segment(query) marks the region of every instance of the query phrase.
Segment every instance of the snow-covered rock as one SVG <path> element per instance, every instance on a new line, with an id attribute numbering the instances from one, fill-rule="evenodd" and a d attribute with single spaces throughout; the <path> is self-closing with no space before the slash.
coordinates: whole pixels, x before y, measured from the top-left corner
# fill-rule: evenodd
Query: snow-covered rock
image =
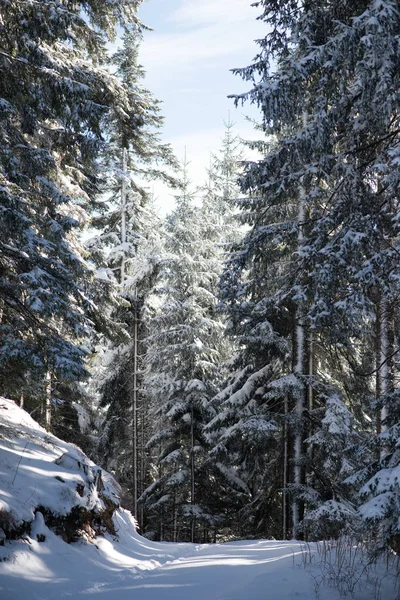
<path id="1" fill-rule="evenodd" d="M 64 442 L 45 430 L 11 400 L 0 397 L 0 545 L 5 538 L 15 538 L 20 537 L 31 530 L 31 525 L 41 519 L 69 541 L 83 535 L 89 536 L 104 530 L 113 531 L 112 514 L 119 505 L 118 485 L 109 474 L 93 463 L 77 446 Z"/>

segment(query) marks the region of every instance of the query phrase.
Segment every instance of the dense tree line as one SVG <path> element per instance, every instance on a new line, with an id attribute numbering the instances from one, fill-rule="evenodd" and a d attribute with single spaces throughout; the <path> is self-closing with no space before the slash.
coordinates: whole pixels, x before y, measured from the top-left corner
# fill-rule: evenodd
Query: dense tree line
<path id="1" fill-rule="evenodd" d="M 184 163 L 180 173 L 170 148 L 161 142 L 159 104 L 143 85 L 144 72 L 137 59 L 143 25 L 136 18 L 139 2 L 0 2 L 5 8 L 2 22 L 0 128 L 1 219 L 0 224 L 0 392 L 23 403 L 59 435 L 86 445 L 119 480 L 126 506 L 133 509 L 145 536 L 173 541 L 211 541 L 233 537 L 332 537 L 344 532 L 376 537 L 375 547 L 398 547 L 399 533 L 399 320 L 400 8 L 396 0 L 260 0 L 256 5 L 267 32 L 251 65 L 236 72 L 249 84 L 249 92 L 233 98 L 237 104 L 250 102 L 260 107 L 262 139 L 251 146 L 259 151 L 260 160 L 243 161 L 243 148 L 229 121 L 219 154 L 211 155 L 205 186 L 193 189 Z M 157 216 L 145 180 L 161 179 L 176 187 L 176 208 L 164 221 Z M 116 36 L 117 26 L 123 33 L 119 50 L 110 57 L 105 45 Z M 90 240 L 80 232 L 90 225 Z"/>

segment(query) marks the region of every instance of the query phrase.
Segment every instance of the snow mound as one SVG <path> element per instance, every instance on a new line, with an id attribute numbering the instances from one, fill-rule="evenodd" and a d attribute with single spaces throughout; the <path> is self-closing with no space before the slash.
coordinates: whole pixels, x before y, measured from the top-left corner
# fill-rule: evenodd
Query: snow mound
<path id="1" fill-rule="evenodd" d="M 11 400 L 0 397 L 0 538 L 17 538 L 29 531 L 38 511 L 44 516 L 44 520 L 66 539 L 70 541 L 81 534 L 92 535 L 103 530 L 113 531 L 112 514 L 119 505 L 119 493 L 118 486 L 111 476 L 91 461 L 77 446 L 64 442 L 45 430 Z"/>

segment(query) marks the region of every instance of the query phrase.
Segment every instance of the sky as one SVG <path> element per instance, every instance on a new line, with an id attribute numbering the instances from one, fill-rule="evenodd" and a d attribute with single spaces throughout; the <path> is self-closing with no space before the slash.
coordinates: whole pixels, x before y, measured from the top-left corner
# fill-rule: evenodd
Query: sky
<path id="1" fill-rule="evenodd" d="M 224 134 L 224 121 L 232 120 L 235 124 L 235 132 L 245 139 L 253 139 L 257 136 L 246 116 L 257 120 L 260 111 L 248 103 L 236 109 L 233 100 L 227 97 L 231 94 L 239 94 L 248 90 L 251 86 L 229 70 L 248 66 L 259 50 L 255 40 L 265 36 L 265 24 L 257 20 L 259 9 L 251 6 L 251 0 L 146 0 L 142 5 L 138 17 L 153 30 L 145 34 L 140 53 L 140 60 L 146 71 L 146 87 L 163 103 L 161 109 L 165 118 L 163 141 L 171 143 L 177 157 L 182 160 L 186 151 L 190 175 L 194 184 L 199 185 L 204 182 L 206 176 L 205 169 L 208 165 L 210 152 L 217 152 Z M 156 185 L 154 190 L 163 211 L 170 209 L 170 195 L 162 186 Z"/>

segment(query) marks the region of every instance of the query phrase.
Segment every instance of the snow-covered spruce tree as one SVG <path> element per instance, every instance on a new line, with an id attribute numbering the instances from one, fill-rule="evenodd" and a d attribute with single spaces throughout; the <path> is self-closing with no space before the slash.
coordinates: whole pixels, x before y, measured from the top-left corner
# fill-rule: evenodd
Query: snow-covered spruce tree
<path id="1" fill-rule="evenodd" d="M 99 174 L 96 160 L 105 143 L 101 132 L 107 118 L 116 113 L 123 129 L 131 129 L 134 112 L 122 84 L 104 68 L 106 57 L 106 43 L 114 37 L 117 25 L 135 21 L 137 1 L 87 2 L 60 2 L 23 0 L 18 2 L 1 1 L 1 101 L 0 138 L 1 218 L 0 222 L 1 254 L 0 263 L 1 355 L 0 370 L 1 392 L 17 399 L 22 395 L 27 406 L 33 408 L 31 402 L 47 398 L 46 421 L 50 425 L 52 392 L 61 381 L 77 381 L 87 374 L 84 364 L 85 350 L 81 342 L 102 319 L 93 302 L 92 276 L 77 235 L 78 230 L 87 220 L 91 202 L 98 188 Z"/>
<path id="2" fill-rule="evenodd" d="M 203 209 L 215 222 L 213 229 L 216 242 L 216 253 L 220 255 L 224 261 L 227 257 L 229 250 L 241 236 L 238 222 L 235 216 L 235 202 L 240 196 L 240 190 L 238 182 L 242 168 L 243 154 L 243 143 L 233 130 L 235 125 L 230 119 L 224 123 L 225 130 L 219 151 L 210 155 L 210 162 L 207 170 L 208 178 L 201 191 Z"/>
<path id="3" fill-rule="evenodd" d="M 312 416 L 316 422 L 319 415 L 318 423 L 312 436 L 306 440 L 308 460 L 310 464 L 309 475 L 305 491 L 308 509 L 300 526 L 300 530 L 306 533 L 309 539 L 333 539 L 345 531 L 349 533 L 360 530 L 361 525 L 355 504 L 351 500 L 355 494 L 354 484 L 351 488 L 350 483 L 346 483 L 347 477 L 353 475 L 360 463 L 364 458 L 364 452 L 359 450 L 364 438 L 359 430 L 361 425 L 355 422 L 354 416 L 338 393 L 334 390 L 327 396 L 324 406 L 313 411 Z"/>
<path id="4" fill-rule="evenodd" d="M 102 233 L 91 243 L 107 251 L 108 265 L 113 271 L 118 283 L 125 278 L 125 261 L 131 259 L 134 254 L 136 243 L 124 246 L 127 228 L 131 228 L 130 236 L 136 232 L 139 237 L 142 225 L 140 213 L 152 197 L 146 184 L 155 180 L 161 180 L 175 186 L 175 180 L 169 172 L 178 167 L 170 146 L 161 142 L 160 133 L 163 121 L 158 100 L 142 85 L 146 73 L 138 60 L 139 47 L 142 40 L 139 27 L 133 27 L 125 32 L 122 38 L 122 47 L 111 57 L 111 63 L 116 69 L 116 74 L 126 90 L 131 105 L 135 107 L 134 119 L 129 130 L 123 129 L 117 114 L 111 114 L 107 122 L 107 133 L 109 140 L 107 152 L 103 154 L 100 168 L 107 176 L 100 191 L 103 202 L 98 204 L 100 214 L 92 223 Z"/>
<path id="5" fill-rule="evenodd" d="M 146 187 L 146 182 L 156 179 L 174 183 L 166 167 L 176 167 L 170 146 L 160 142 L 160 129 L 163 120 L 160 114 L 158 103 L 142 85 L 144 70 L 138 62 L 139 31 L 133 29 L 124 33 L 121 49 L 114 55 L 112 61 L 117 66 L 116 74 L 121 80 L 136 111 L 131 131 L 124 130 L 115 116 L 108 121 L 109 144 L 100 166 L 108 176 L 102 191 L 102 202 L 99 215 L 93 223 L 101 232 L 88 243 L 91 250 L 102 254 L 104 266 L 101 271 L 115 284 L 116 304 L 111 316 L 125 328 L 125 340 L 110 341 L 99 373 L 100 405 L 106 411 L 99 451 L 104 466 L 115 474 L 123 489 L 124 501 L 138 517 L 137 498 L 143 490 L 146 476 L 144 472 L 145 455 L 139 433 L 143 428 L 147 418 L 141 384 L 144 326 L 142 316 L 143 307 L 157 275 L 157 263 L 160 252 L 161 224 L 155 213 L 151 197 Z"/>
<path id="6" fill-rule="evenodd" d="M 176 199 L 176 208 L 166 221 L 166 248 L 159 291 L 159 310 L 150 322 L 150 334 L 148 339 L 146 387 L 154 406 L 155 431 L 147 446 L 158 451 L 158 463 L 153 482 L 142 496 L 148 519 L 147 535 L 168 540 L 208 540 L 219 522 L 214 503 L 218 501 L 214 468 L 207 458 L 207 440 L 203 428 L 213 414 L 208 402 L 215 394 L 220 377 L 219 368 L 224 359 L 223 324 L 217 312 L 217 301 L 215 293 L 220 267 L 220 262 L 213 238 L 215 222 L 210 229 L 209 214 L 194 204 L 187 175 L 187 168 L 184 164 L 181 194 Z"/>
<path id="7" fill-rule="evenodd" d="M 292 323 L 290 308 L 285 305 L 278 293 L 265 301 L 258 286 L 266 293 L 266 285 L 286 281 L 285 267 L 272 247 L 252 247 L 255 252 L 251 258 L 254 268 L 249 270 L 245 260 L 249 255 L 245 240 L 232 256 L 223 275 L 221 292 L 223 305 L 230 318 L 229 331 L 239 348 L 231 363 L 232 373 L 225 388 L 214 400 L 219 412 L 209 425 L 209 429 L 218 435 L 213 453 L 231 473 L 233 498 L 236 492 L 239 508 L 239 515 L 232 514 L 231 526 L 235 534 L 244 537 L 254 537 L 262 535 L 282 536 L 282 522 L 280 515 L 282 508 L 283 468 L 280 458 L 287 457 L 287 441 L 283 429 L 283 411 L 290 395 L 296 391 L 297 385 L 295 378 L 289 376 L 285 380 L 281 379 L 290 369 L 289 347 L 288 340 Z M 271 392 L 266 385 L 277 378 L 280 384 Z M 270 271 L 260 265 L 268 254 Z"/>
<path id="8" fill-rule="evenodd" d="M 327 355 L 333 346 L 340 356 L 370 355 L 369 347 L 360 348 L 356 340 L 369 338 L 356 333 L 361 324 L 373 333 L 376 293 L 386 307 L 395 304 L 397 275 L 396 247 L 398 176 L 398 119 L 397 115 L 399 8 L 396 2 L 319 2 L 265 1 L 257 3 L 271 32 L 260 42 L 260 52 L 251 66 L 238 72 L 254 85 L 249 93 L 236 99 L 254 101 L 262 109 L 265 132 L 273 137 L 264 159 L 248 165 L 241 186 L 250 195 L 244 206 L 246 220 L 251 228 L 240 251 L 233 257 L 223 279 L 234 281 L 224 293 L 236 331 L 244 343 L 238 367 L 250 366 L 250 383 L 257 373 L 268 373 L 267 379 L 258 377 L 259 402 L 268 404 L 281 390 L 278 414 L 283 415 L 286 396 L 291 410 L 296 399 L 293 442 L 295 462 L 291 479 L 300 492 L 306 481 L 305 472 L 300 470 L 308 458 L 302 441 L 311 430 L 304 418 L 311 415 L 310 409 L 324 403 L 309 386 L 317 375 L 322 376 L 320 354 Z M 276 380 L 276 375 L 288 373 L 288 364 L 251 346 L 252 326 L 261 309 L 265 310 L 257 324 L 265 339 L 284 341 L 293 356 L 293 377 Z M 395 336 L 389 333 L 380 343 L 379 373 L 390 357 L 390 340 Z M 252 391 L 239 383 L 240 395 L 250 400 Z M 294 502 L 293 524 L 296 528 L 300 502 Z M 384 323 L 394 323 L 386 309 Z M 295 381 L 297 385 L 290 391 L 286 384 Z M 256 370 L 255 357 L 260 361 Z"/>
<path id="9" fill-rule="evenodd" d="M 150 204 L 132 216 L 132 222 L 127 222 L 127 242 L 134 250 L 133 255 L 125 263 L 125 279 L 119 286 L 119 306 L 113 311 L 113 317 L 123 324 L 127 337 L 124 342 L 111 343 L 105 348 L 100 357 L 101 361 L 96 377 L 100 396 L 99 403 L 104 413 L 98 452 L 105 467 L 115 475 L 122 488 L 124 504 L 130 508 L 139 519 L 141 528 L 143 527 L 143 519 L 136 501 L 148 483 L 148 464 L 144 441 L 148 439 L 148 422 L 149 418 L 146 394 L 143 389 L 143 357 L 145 353 L 145 339 L 147 335 L 147 317 L 149 297 L 158 280 L 162 255 L 162 224 Z M 139 235 L 135 230 L 141 217 L 145 219 L 142 223 L 142 229 Z"/>
<path id="10" fill-rule="evenodd" d="M 217 298 L 219 291 L 219 277 L 232 248 L 242 236 L 240 224 L 236 218 L 236 201 L 240 195 L 238 180 L 242 169 L 243 143 L 234 132 L 234 124 L 230 119 L 225 123 L 225 132 L 218 152 L 210 154 L 210 164 L 207 171 L 208 177 L 204 186 L 200 189 L 201 197 L 201 238 L 207 241 L 209 258 L 213 260 L 213 269 L 217 275 L 209 289 Z M 214 515 L 215 523 L 215 536 L 232 535 L 231 522 L 237 518 L 240 503 L 236 494 L 242 495 L 245 488 L 230 467 L 226 465 L 217 452 L 208 453 L 207 463 L 212 483 L 213 493 L 209 493 L 203 502 L 207 503 L 209 513 Z M 230 368 L 230 361 L 235 351 L 235 345 L 232 336 L 226 335 L 226 318 L 221 310 L 218 297 L 218 314 L 224 325 L 224 336 L 222 340 L 224 350 L 220 357 L 220 362 L 224 357 L 226 362 L 219 365 L 219 378 L 221 382 L 226 378 Z M 219 437 L 219 427 L 214 425 L 214 419 L 220 411 L 219 400 L 217 395 L 211 400 L 209 413 L 212 418 L 205 428 L 208 445 L 210 449 L 214 446 Z"/>
<path id="11" fill-rule="evenodd" d="M 238 369 L 229 380 L 228 388 L 214 397 L 211 404 L 216 415 L 205 428 L 212 448 L 210 457 L 219 473 L 219 483 L 221 492 L 220 509 L 225 516 L 224 531 L 231 535 L 246 537 L 256 535 L 256 524 L 265 523 L 259 504 L 265 501 L 264 507 L 272 501 L 264 495 L 265 489 L 260 483 L 265 473 L 262 466 L 265 462 L 266 448 L 270 441 L 271 432 L 276 430 L 276 425 L 268 417 L 266 422 L 256 422 L 254 406 L 246 406 L 249 398 L 234 394 L 246 377 L 238 362 L 239 358 L 236 354 L 236 346 L 240 346 L 243 342 L 235 329 L 233 314 L 228 311 L 228 315 L 224 315 L 228 331 L 225 340 L 229 354 L 229 360 L 224 373 Z M 242 207 L 242 195 L 238 182 L 242 169 L 243 145 L 234 133 L 231 121 L 226 124 L 226 130 L 219 153 L 211 157 L 209 176 L 205 203 L 211 213 L 216 210 L 220 215 L 220 231 L 215 243 L 223 241 L 224 251 L 221 273 L 227 260 L 228 265 L 223 275 L 222 294 L 222 305 L 228 298 L 241 294 L 239 280 L 234 280 L 231 269 L 233 263 L 230 258 L 232 250 L 236 257 L 241 253 L 240 241 L 243 236 L 243 221 L 237 207 Z"/>
<path id="12" fill-rule="evenodd" d="M 316 299 L 309 313 L 313 323 L 329 343 L 333 344 L 347 361 L 356 380 L 369 380 L 377 398 L 376 411 L 364 404 L 373 420 L 377 417 L 377 436 L 367 447 L 361 464 L 375 453 L 375 460 L 351 482 L 366 478 L 361 497 L 368 502 L 362 506 L 361 513 L 368 523 L 377 525 L 382 546 L 387 543 L 398 544 L 399 488 L 396 482 L 399 457 L 396 451 L 398 415 L 395 386 L 398 327 L 397 311 L 399 292 L 398 242 L 399 152 L 399 111 L 400 11 L 398 2 L 361 2 L 354 4 L 331 6 L 331 26 L 325 30 L 325 44 L 321 43 L 320 29 L 328 14 L 312 16 L 310 9 L 299 26 L 304 28 L 309 39 L 306 51 L 321 68 L 329 69 L 329 78 L 323 86 L 317 81 L 318 69 L 312 68 L 307 77 L 314 75 L 315 86 L 325 100 L 324 114 L 315 115 L 319 128 L 325 130 L 325 139 L 331 141 L 324 155 L 327 190 L 323 189 L 322 203 L 312 213 L 308 247 L 304 253 L 306 260 L 313 265 L 311 295 Z M 371 356 L 370 345 L 375 348 L 375 360 L 368 365 Z M 314 31 L 314 43 L 309 32 Z M 316 94 L 308 89 L 305 94 Z"/>
<path id="13" fill-rule="evenodd" d="M 208 427 L 220 436 L 213 451 L 230 470 L 234 484 L 240 495 L 240 528 L 235 530 L 236 535 L 249 536 L 270 535 L 281 536 L 283 526 L 287 534 L 289 506 L 281 490 L 289 483 L 289 453 L 294 443 L 289 443 L 288 422 L 294 430 L 295 419 L 287 414 L 294 408 L 296 401 L 305 399 L 305 387 L 301 378 L 290 374 L 297 362 L 306 362 L 300 351 L 300 345 L 290 344 L 296 330 L 296 279 L 302 272 L 293 256 L 299 245 L 297 202 L 290 196 L 283 204 L 275 203 L 255 181 L 251 185 L 246 174 L 242 179 L 242 190 L 249 197 L 237 198 L 235 203 L 239 210 L 238 221 L 250 227 L 243 240 L 237 243 L 226 265 L 221 280 L 221 300 L 229 320 L 229 332 L 239 349 L 231 364 L 232 373 L 227 386 L 215 399 L 218 414 Z M 298 327 L 300 342 L 305 343 L 304 331 Z M 302 361 L 293 357 L 298 346 Z"/>

